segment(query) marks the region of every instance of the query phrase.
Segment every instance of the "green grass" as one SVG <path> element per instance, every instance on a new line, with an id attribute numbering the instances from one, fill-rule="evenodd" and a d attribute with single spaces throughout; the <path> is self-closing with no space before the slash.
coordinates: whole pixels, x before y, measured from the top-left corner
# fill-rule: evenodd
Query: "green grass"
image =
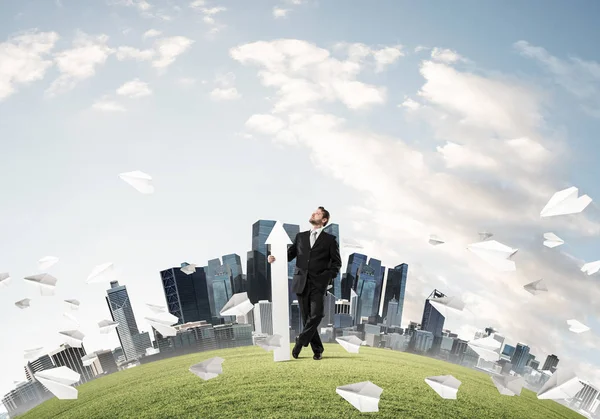
<path id="1" fill-rule="evenodd" d="M 288 362 L 273 362 L 273 354 L 255 346 L 205 352 L 178 357 L 143 365 L 106 376 L 80 386 L 78 400 L 49 400 L 19 418 L 154 418 L 334 418 L 377 417 L 384 418 L 497 419 L 522 418 L 526 419 L 581 418 L 578 414 L 553 401 L 537 399 L 535 393 L 524 389 L 521 396 L 501 396 L 487 374 L 456 365 L 407 353 L 361 346 L 360 354 L 349 354 L 338 344 L 326 344 L 323 361 L 313 361 L 310 347 L 304 349 L 298 360 L 292 359 Z M 368 380 L 382 388 L 378 413 L 361 413 L 335 392 L 335 387 Z M 424 381 L 425 377 L 451 374 L 462 382 L 456 400 L 441 399 Z M 188 371 L 189 366 L 216 356 L 224 358 L 223 374 L 206 382 Z"/>

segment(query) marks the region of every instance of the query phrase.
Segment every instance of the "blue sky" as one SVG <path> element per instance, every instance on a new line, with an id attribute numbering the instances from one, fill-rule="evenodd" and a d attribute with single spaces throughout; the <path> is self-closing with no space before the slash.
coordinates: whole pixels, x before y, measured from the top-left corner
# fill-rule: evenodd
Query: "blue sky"
<path id="1" fill-rule="evenodd" d="M 112 260 L 118 269 L 121 283 L 127 285 L 140 326 L 145 331 L 145 302 L 163 304 L 158 271 L 188 261 L 202 266 L 210 259 L 234 252 L 244 259 L 251 244 L 251 224 L 261 218 L 301 224 L 304 229 L 315 206 L 327 206 L 344 237 L 361 241 L 365 252 L 391 266 L 407 261 L 410 267 L 403 321 L 419 320 L 424 299 L 434 287 L 463 297 L 471 311 L 448 318 L 448 326 L 470 340 L 476 330 L 493 324 L 513 343 L 525 340 L 540 359 L 552 352 L 594 381 L 598 378 L 598 324 L 590 321 L 591 331 L 580 336 L 567 331 L 566 319 L 584 321 L 600 314 L 591 302 L 600 298 L 597 279 L 579 272 L 583 263 L 600 259 L 598 207 L 594 201 L 582 214 L 540 220 L 539 212 L 554 192 L 574 185 L 594 199 L 600 199 L 597 134 L 600 122 L 600 53 L 592 40 L 600 38 L 595 20 L 600 6 L 591 1 L 570 5 L 556 1 L 502 2 L 429 2 L 255 1 L 250 9 L 241 1 L 209 1 L 192 9 L 190 2 L 146 1 L 149 6 L 126 0 L 84 2 L 0 1 L 0 80 L 0 190 L 4 198 L 0 210 L 0 272 L 10 272 L 14 282 L 0 290 L 0 317 L 12 320 L 5 327 L 15 346 L 0 349 L 1 394 L 22 377 L 22 350 L 38 346 L 57 347 L 61 342 L 57 332 L 74 327 L 63 315 L 65 298 L 79 298 L 83 305 L 77 315 L 89 350 L 116 347 L 117 338 L 98 335 L 95 323 L 109 317 L 104 297 L 108 284 L 87 285 L 84 280 L 95 266 Z M 489 269 L 464 249 L 486 228 L 501 242 L 517 249 L 517 272 L 499 273 Z M 47 254 L 61 259 L 49 272 L 59 279 L 55 297 L 42 297 L 21 278 L 37 273 L 36 261 Z M 152 175 L 156 193 L 142 196 L 117 176 L 135 169 Z M 530 298 L 521 285 L 542 278 L 548 281 L 549 295 Z M 546 249 L 540 235 L 551 230 L 567 242 L 562 248 Z M 33 29 L 51 39 L 38 60 L 31 51 L 42 51 Z M 447 237 L 447 244 L 433 248 L 426 242 L 431 233 Z M 20 311 L 13 302 L 32 297 L 32 308 Z M 166 62 L 160 48 L 179 51 Z M 274 17 L 274 8 L 287 10 L 284 16 Z M 73 51 L 74 42 L 89 48 Z"/>

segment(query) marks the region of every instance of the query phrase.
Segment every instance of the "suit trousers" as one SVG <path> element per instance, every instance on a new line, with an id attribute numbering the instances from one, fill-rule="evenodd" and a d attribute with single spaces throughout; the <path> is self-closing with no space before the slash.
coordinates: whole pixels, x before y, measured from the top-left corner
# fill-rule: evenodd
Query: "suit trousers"
<path id="1" fill-rule="evenodd" d="M 319 324 L 324 316 L 324 301 L 325 295 L 320 289 L 315 287 L 310 278 L 307 278 L 306 286 L 301 294 L 297 294 L 301 317 L 303 324 L 303 330 L 298 336 L 298 343 L 305 347 L 310 343 L 312 349 L 314 353 L 322 353 L 324 349 L 318 329 Z"/>

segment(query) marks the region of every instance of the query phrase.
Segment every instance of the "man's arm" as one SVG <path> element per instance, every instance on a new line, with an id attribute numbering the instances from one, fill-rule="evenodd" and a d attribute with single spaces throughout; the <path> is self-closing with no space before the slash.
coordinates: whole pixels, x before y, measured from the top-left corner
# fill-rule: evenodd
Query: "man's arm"
<path id="1" fill-rule="evenodd" d="M 288 262 L 291 262 L 297 255 L 297 249 L 298 235 L 301 233 L 297 233 L 299 234 L 296 234 L 293 244 L 288 248 L 287 253 L 288 258 Z"/>
<path id="2" fill-rule="evenodd" d="M 328 270 L 330 271 L 330 276 L 331 280 L 335 279 L 341 269 L 342 263 L 339 248 L 336 238 L 334 236 L 330 246 L 330 265 Z"/>

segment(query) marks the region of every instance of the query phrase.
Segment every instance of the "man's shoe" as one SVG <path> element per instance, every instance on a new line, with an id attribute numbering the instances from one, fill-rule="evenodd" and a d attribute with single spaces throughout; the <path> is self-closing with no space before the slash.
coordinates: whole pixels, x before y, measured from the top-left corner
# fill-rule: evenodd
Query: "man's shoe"
<path id="1" fill-rule="evenodd" d="M 298 359 L 298 357 L 302 348 L 302 345 L 299 344 L 297 336 L 295 340 L 295 345 L 293 349 L 292 350 L 292 356 L 296 359 Z"/>
<path id="2" fill-rule="evenodd" d="M 313 357 L 314 360 L 321 360 L 322 358 L 322 353 L 315 353 Z"/>

